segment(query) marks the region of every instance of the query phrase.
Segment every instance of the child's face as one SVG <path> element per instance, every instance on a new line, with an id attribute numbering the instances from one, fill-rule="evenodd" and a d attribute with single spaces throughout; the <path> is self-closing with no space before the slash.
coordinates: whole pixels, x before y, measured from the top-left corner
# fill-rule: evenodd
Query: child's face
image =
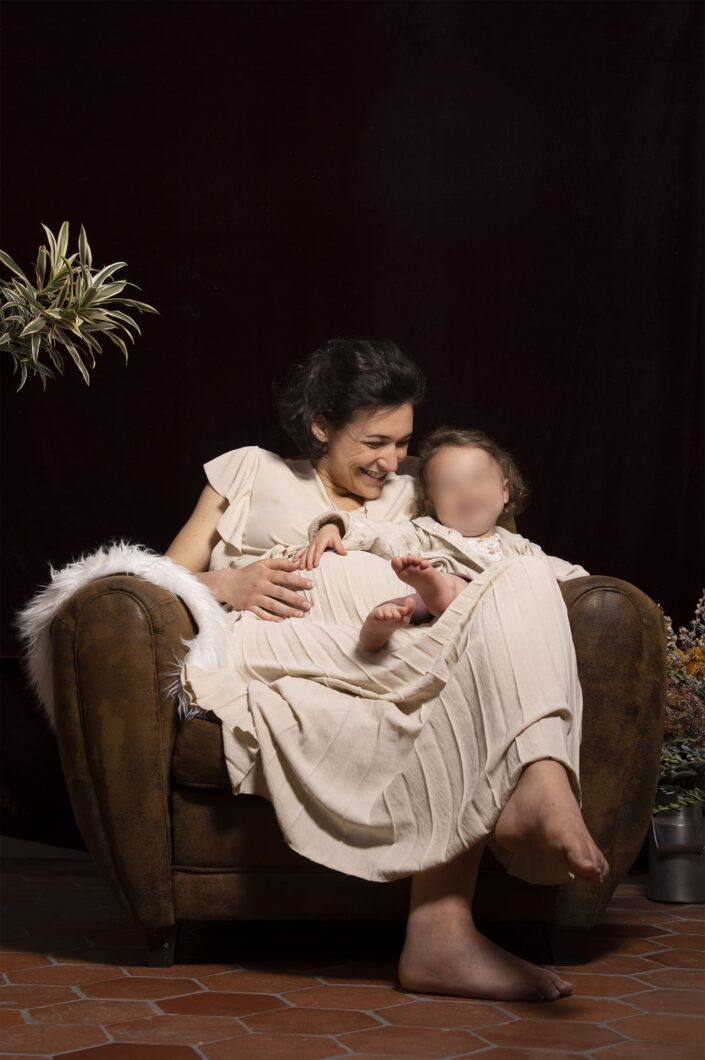
<path id="1" fill-rule="evenodd" d="M 456 529 L 466 536 L 479 536 L 492 530 L 509 498 L 509 482 L 503 475 L 500 467 L 484 449 L 464 446 L 444 446 L 427 463 L 427 493 L 440 523 Z"/>

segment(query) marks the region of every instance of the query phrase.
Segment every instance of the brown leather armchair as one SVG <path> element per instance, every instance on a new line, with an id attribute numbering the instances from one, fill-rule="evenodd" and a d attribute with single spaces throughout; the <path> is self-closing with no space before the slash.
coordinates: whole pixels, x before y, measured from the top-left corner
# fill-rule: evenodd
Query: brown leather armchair
<path id="1" fill-rule="evenodd" d="M 197 717 L 181 725 L 165 690 L 174 652 L 185 653 L 180 638 L 193 638 L 198 628 L 183 602 L 164 589 L 135 575 L 115 574 L 89 582 L 62 606 L 52 625 L 57 737 L 61 760 L 78 826 L 91 854 L 129 917 L 146 930 L 149 964 L 163 967 L 173 963 L 179 923 L 186 920 L 300 920 L 353 919 L 406 920 L 411 877 L 381 884 L 338 873 L 302 857 L 285 844 L 270 801 L 257 796 L 232 794 L 224 761 L 220 722 Z M 576 880 L 558 887 L 533 886 L 507 874 L 486 847 L 479 875 L 475 911 L 480 920 L 529 921 L 582 930 L 594 925 L 639 851 L 648 828 L 657 785 L 665 699 L 665 632 L 661 612 L 653 601 L 629 583 L 612 577 L 592 576 L 561 583 L 576 648 L 584 704 L 581 770 L 584 815 L 589 829 L 611 864 L 611 875 L 600 889 Z"/>

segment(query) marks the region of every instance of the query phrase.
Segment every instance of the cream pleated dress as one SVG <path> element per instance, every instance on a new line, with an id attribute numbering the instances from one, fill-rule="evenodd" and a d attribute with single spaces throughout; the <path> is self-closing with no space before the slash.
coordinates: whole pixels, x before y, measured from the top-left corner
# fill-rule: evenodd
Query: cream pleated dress
<path id="1" fill-rule="evenodd" d="M 478 572 L 437 621 L 396 631 L 386 648 L 372 654 L 358 649 L 359 626 L 376 603 L 410 592 L 385 559 L 366 552 L 327 553 L 313 572 L 304 572 L 316 585 L 304 594 L 314 604 L 304 618 L 268 623 L 248 611 L 227 611 L 232 632 L 226 656 L 214 670 L 202 670 L 184 659 L 180 678 L 191 703 L 213 711 L 221 721 L 228 774 L 235 794 L 257 794 L 271 800 L 286 844 L 312 861 L 366 880 L 391 881 L 447 862 L 483 837 L 508 872 L 530 882 L 558 885 L 571 877 L 564 863 L 544 857 L 514 855 L 497 843 L 493 829 L 526 764 L 547 757 L 563 763 L 580 806 L 579 755 L 582 719 L 582 697 L 566 608 L 555 575 L 545 558 L 517 554 Z M 287 460 L 253 445 L 222 454 L 203 465 L 211 485 L 230 502 L 217 525 L 220 538 L 212 553 L 210 569 L 238 566 L 308 544 L 308 525 L 332 505 L 314 466 L 308 460 Z M 390 474 L 378 499 L 366 503 L 370 520 L 407 520 L 414 489 L 412 477 Z"/>

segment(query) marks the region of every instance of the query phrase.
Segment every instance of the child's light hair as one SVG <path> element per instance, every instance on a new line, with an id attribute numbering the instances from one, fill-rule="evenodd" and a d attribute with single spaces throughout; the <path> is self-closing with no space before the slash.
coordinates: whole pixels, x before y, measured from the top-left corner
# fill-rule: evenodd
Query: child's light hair
<path id="1" fill-rule="evenodd" d="M 509 498 L 502 513 L 506 516 L 514 516 L 526 508 L 529 498 L 529 489 L 512 455 L 502 448 L 481 430 L 467 430 L 441 426 L 424 439 L 419 448 L 419 456 L 416 468 L 416 496 L 413 517 L 428 516 L 437 517 L 428 490 L 428 465 L 433 456 L 443 448 L 455 447 L 480 448 L 487 452 L 509 483 Z"/>

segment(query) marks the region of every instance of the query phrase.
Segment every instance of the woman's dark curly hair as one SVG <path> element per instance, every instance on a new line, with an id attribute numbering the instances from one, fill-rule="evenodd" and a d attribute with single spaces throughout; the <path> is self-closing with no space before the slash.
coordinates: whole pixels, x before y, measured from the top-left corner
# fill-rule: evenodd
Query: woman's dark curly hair
<path id="1" fill-rule="evenodd" d="M 415 406 L 422 400 L 426 381 L 421 370 L 407 358 L 393 341 L 335 337 L 310 354 L 304 362 L 296 365 L 289 379 L 282 385 L 275 382 L 273 386 L 281 426 L 303 454 L 313 460 L 320 459 L 327 447 L 312 434 L 312 422 L 322 416 L 336 430 L 351 422 L 357 412 L 364 409 L 395 408 L 409 402 Z"/>
<path id="2" fill-rule="evenodd" d="M 515 516 L 526 508 L 530 494 L 528 486 L 513 456 L 480 430 L 467 430 L 441 426 L 424 439 L 419 448 L 419 458 L 415 469 L 416 477 L 416 499 L 412 517 L 427 516 L 436 517 L 428 487 L 428 465 L 433 456 L 445 447 L 459 447 L 480 448 L 487 452 L 509 483 L 509 498 L 503 514 Z"/>

